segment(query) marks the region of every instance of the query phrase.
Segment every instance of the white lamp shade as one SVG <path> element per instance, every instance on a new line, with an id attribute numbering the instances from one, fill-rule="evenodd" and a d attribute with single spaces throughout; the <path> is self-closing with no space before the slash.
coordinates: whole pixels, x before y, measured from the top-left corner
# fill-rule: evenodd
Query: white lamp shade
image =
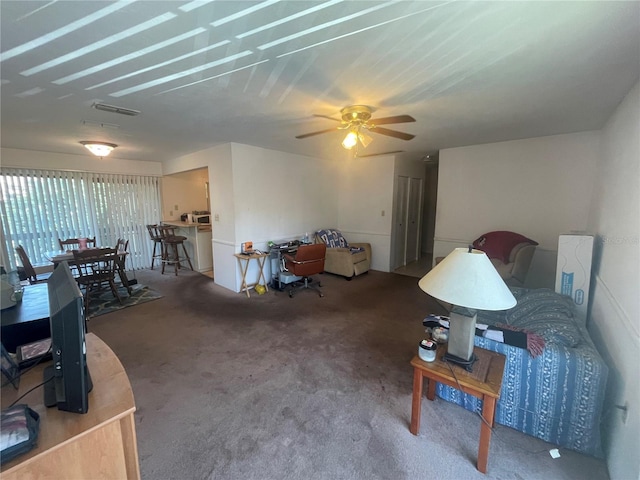
<path id="1" fill-rule="evenodd" d="M 517 302 L 497 271 L 484 252 L 479 250 L 464 248 L 457 248 L 437 265 L 418 282 L 419 287 L 428 294 L 438 299 L 451 304 L 472 309 L 487 310 L 504 310 L 514 307 Z"/>

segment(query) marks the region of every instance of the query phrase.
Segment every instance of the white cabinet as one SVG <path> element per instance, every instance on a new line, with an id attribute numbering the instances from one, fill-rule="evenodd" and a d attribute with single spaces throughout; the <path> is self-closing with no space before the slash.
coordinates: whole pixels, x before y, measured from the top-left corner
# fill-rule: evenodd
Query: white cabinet
<path id="1" fill-rule="evenodd" d="M 213 270 L 212 240 L 212 232 L 211 227 L 198 227 L 196 235 L 196 242 L 198 261 L 198 266 L 193 265 L 195 269 L 201 272 Z"/>
<path id="2" fill-rule="evenodd" d="M 162 221 L 166 225 L 176 226 L 176 235 L 180 235 L 186 237 L 184 245 L 191 260 L 194 270 L 200 272 L 211 271 L 213 268 L 212 243 L 212 233 L 210 225 L 194 224 L 177 221 Z"/>

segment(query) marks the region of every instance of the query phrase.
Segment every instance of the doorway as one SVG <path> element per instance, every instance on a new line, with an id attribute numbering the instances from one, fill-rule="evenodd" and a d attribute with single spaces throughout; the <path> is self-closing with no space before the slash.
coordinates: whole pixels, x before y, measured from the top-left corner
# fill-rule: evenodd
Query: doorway
<path id="1" fill-rule="evenodd" d="M 433 255 L 435 228 L 438 178 L 438 154 L 433 154 L 425 157 L 425 175 L 423 193 L 419 199 L 411 195 L 411 184 L 407 181 L 406 192 L 404 182 L 399 180 L 397 193 L 398 203 L 396 213 L 400 219 L 410 222 L 412 217 L 410 211 L 419 212 L 420 218 L 416 223 L 420 225 L 419 244 L 417 249 L 408 240 L 410 225 L 402 226 L 402 228 L 396 228 L 395 245 L 402 244 L 407 244 L 407 255 L 395 264 L 400 266 L 394 269 L 394 273 L 420 278 L 430 271 L 433 261 Z M 396 255 L 399 254 L 396 248 Z M 403 236 L 406 231 L 406 237 Z"/>

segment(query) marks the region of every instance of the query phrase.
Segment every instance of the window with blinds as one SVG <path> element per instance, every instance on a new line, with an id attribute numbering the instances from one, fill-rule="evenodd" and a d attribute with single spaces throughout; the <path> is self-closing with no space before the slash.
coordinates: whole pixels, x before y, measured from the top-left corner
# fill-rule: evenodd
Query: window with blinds
<path id="1" fill-rule="evenodd" d="M 119 237 L 129 241 L 129 255 L 127 259 L 127 269 L 147 268 L 150 264 L 152 245 L 145 225 L 157 223 L 161 216 L 159 182 L 158 177 L 148 176 L 3 168 L 0 172 L 0 205 L 2 216 L 2 231 L 10 269 L 14 270 L 17 266 L 16 245 L 23 245 L 33 265 L 47 263 L 45 252 L 59 250 L 58 239 L 96 237 L 96 246 L 115 246 Z"/>

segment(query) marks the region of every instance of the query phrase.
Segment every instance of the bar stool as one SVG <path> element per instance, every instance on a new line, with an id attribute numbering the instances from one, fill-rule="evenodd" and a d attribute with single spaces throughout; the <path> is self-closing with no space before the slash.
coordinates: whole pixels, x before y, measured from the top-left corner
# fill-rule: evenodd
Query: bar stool
<path id="1" fill-rule="evenodd" d="M 162 274 L 164 274 L 165 266 L 167 265 L 174 265 L 174 272 L 177 276 L 178 269 L 183 267 L 182 262 L 187 261 L 192 271 L 194 270 L 189 256 L 184 243 L 187 237 L 175 235 L 175 227 L 164 225 L 160 225 L 156 227 L 161 238 L 163 247 Z M 185 256 L 181 257 L 179 253 L 179 247 L 181 245 Z"/>
<path id="2" fill-rule="evenodd" d="M 151 239 L 154 243 L 152 255 L 151 269 L 153 270 L 154 263 L 155 259 L 159 259 L 162 263 L 163 256 L 163 252 L 162 239 L 157 229 L 158 225 L 154 224 L 152 225 L 146 225 L 148 231 Z M 159 251 L 160 252 L 156 253 L 156 247 L 159 246 Z"/>

